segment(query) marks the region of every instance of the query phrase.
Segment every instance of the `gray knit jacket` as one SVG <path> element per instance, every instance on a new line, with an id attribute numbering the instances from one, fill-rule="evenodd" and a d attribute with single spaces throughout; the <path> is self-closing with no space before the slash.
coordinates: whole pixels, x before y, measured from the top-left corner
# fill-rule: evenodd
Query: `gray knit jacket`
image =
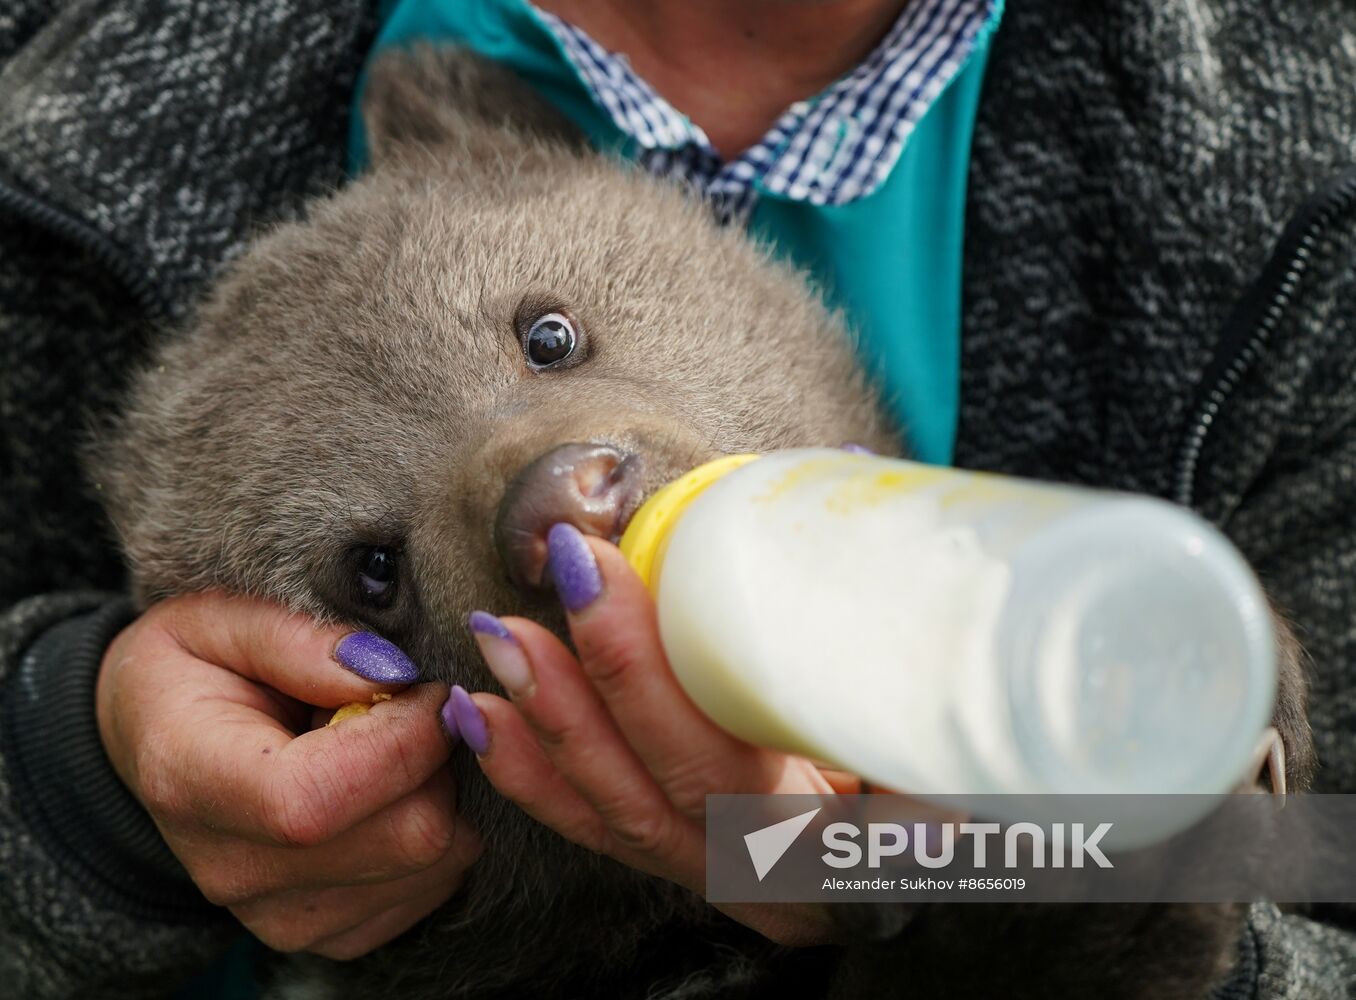
<path id="1" fill-rule="evenodd" d="M 1191 505 L 1222 526 L 1246 554 L 1299 632 L 1313 660 L 1311 717 L 1319 755 L 1318 790 L 1356 792 L 1356 177 L 1356 8 L 1346 0 L 1019 0 L 1010 5 L 992 56 L 975 137 L 967 221 L 959 465 L 1154 493 Z M 95 727 L 92 688 L 103 649 L 128 618 L 120 559 L 74 456 L 89 415 L 109 406 L 151 337 L 185 319 L 207 283 L 259 227 L 296 212 L 307 198 L 340 183 L 352 86 L 375 22 L 362 0 L 7 0 L 0 8 L 0 916 L 0 993 L 23 998 L 164 996 L 241 930 L 202 899 L 105 760 Z M 1356 914 L 1334 906 L 1300 915 L 1255 905 L 1226 996 L 1315 1000 L 1356 995 Z"/>

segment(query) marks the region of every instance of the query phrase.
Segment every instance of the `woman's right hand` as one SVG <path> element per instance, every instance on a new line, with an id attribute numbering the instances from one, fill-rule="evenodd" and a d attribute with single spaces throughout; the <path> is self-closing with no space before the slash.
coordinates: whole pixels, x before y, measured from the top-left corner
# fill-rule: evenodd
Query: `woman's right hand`
<path id="1" fill-rule="evenodd" d="M 96 708 L 102 740 L 116 771 L 148 812 L 205 897 L 229 910 L 268 947 L 345 959 L 364 954 L 403 932 L 452 896 L 481 849 L 478 836 L 455 812 L 455 790 L 447 764 L 450 748 L 438 718 L 447 687 L 428 683 L 404 690 L 412 665 L 389 643 L 339 627 L 324 627 L 269 602 L 214 593 L 169 598 L 153 606 L 115 638 L 102 661 Z M 316 708 L 331 709 L 385 692 L 395 697 L 333 727 L 312 728 Z M 374 683 L 339 665 L 356 651 L 390 683 Z"/>

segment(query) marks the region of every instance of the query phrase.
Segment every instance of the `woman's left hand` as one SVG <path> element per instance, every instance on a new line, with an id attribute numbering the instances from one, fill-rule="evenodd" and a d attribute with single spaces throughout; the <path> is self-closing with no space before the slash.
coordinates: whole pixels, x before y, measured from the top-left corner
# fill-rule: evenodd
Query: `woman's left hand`
<path id="1" fill-rule="evenodd" d="M 706 885 L 705 796 L 714 793 L 830 793 L 857 790 L 802 758 L 754 747 L 721 730 L 698 710 L 676 681 L 660 645 L 654 604 L 643 584 L 614 546 L 559 524 L 549 534 L 549 568 L 566 610 L 578 658 L 548 630 L 521 617 L 501 620 L 477 611 L 470 622 L 489 666 L 513 699 L 454 689 L 443 716 L 478 756 L 485 774 L 501 793 L 566 839 L 702 894 Z M 793 946 L 830 941 L 833 927 L 823 906 L 781 904 L 729 904 L 720 909 L 773 941 Z"/>

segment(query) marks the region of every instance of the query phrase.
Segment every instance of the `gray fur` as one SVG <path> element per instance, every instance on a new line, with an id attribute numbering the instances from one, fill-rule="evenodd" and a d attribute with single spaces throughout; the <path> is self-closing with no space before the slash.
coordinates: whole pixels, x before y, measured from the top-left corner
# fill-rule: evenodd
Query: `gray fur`
<path id="1" fill-rule="evenodd" d="M 93 452 L 95 474 L 144 600 L 213 587 L 271 597 L 318 616 L 364 624 L 396 640 L 434 678 L 482 690 L 492 685 L 463 621 L 478 606 L 560 623 L 553 599 L 511 589 L 492 545 L 493 515 L 510 479 L 532 459 L 562 442 L 604 441 L 642 453 L 647 490 L 720 453 L 855 441 L 885 453 L 900 448 L 857 364 L 840 320 L 825 309 L 799 276 L 732 231 L 717 229 L 702 206 L 671 186 L 587 152 L 544 119 L 521 86 L 482 62 L 426 54 L 413 68 L 388 60 L 373 69 L 366 108 L 375 170 L 257 243 L 232 269 L 183 336 L 170 339 L 136 380 L 127 406 Z M 466 754 L 458 760 L 459 805 L 490 845 L 465 893 L 423 933 L 432 941 L 475 941 L 475 961 L 452 960 L 447 948 L 425 951 L 418 969 L 406 959 L 390 995 L 469 995 L 519 979 L 540 982 L 590 968 L 625 969 L 637 940 L 686 911 L 695 927 L 716 919 L 695 897 L 562 843 L 496 797 Z M 517 340 L 522 318 L 567 308 L 587 333 L 587 360 L 569 370 L 532 374 Z M 377 542 L 401 545 L 408 574 L 390 611 L 366 614 L 352 599 L 350 550 Z M 379 958 L 344 976 L 355 997 L 380 995 L 363 971 L 393 967 Z M 566 916 L 573 929 L 568 953 L 539 943 Z M 504 93 L 514 124 L 495 119 L 488 93 Z M 748 960 L 732 954 L 729 973 L 738 980 Z"/>
<path id="2" fill-rule="evenodd" d="M 716 228 L 703 208 L 672 188 L 590 152 L 504 72 L 465 57 L 423 54 L 413 62 L 388 57 L 373 68 L 367 103 L 374 171 L 263 239 L 232 267 L 185 334 L 168 341 L 136 380 L 127 405 L 91 453 L 95 476 L 124 545 L 141 600 L 214 587 L 271 597 L 323 618 L 364 624 L 399 642 L 431 677 L 480 689 L 493 686 L 462 623 L 472 607 L 529 615 L 561 627 L 553 600 L 511 589 L 493 551 L 494 511 L 510 479 L 536 456 L 565 441 L 600 441 L 643 453 L 648 489 L 716 454 L 852 441 L 896 454 L 900 446 L 856 362 L 844 328 L 797 275 L 736 232 Z M 461 808 L 490 845 L 464 894 L 404 939 L 332 977 L 332 964 L 307 960 L 280 974 L 276 990 L 294 1000 L 313 997 L 571 995 L 581 982 L 659 998 L 742 995 L 775 951 L 745 938 L 738 949 L 719 946 L 730 928 L 693 896 L 565 844 L 495 796 L 467 755 L 457 758 Z M 901 962 L 941 985 L 958 955 L 1076 932 L 1079 945 L 1058 968 L 1034 961 L 1020 976 L 974 966 L 975 990 L 1004 986 L 1012 996 L 1044 996 L 1053 983 L 1123 997 L 1195 997 L 1229 967 L 1242 916 L 1234 907 L 1101 908 L 1095 921 L 1068 911 L 930 910 L 909 927 L 902 948 L 856 954 L 843 968 L 834 996 L 860 996 L 898 977 Z M 525 318 L 567 308 L 588 334 L 587 359 L 566 371 L 532 374 L 517 342 Z M 407 574 L 389 611 L 367 612 L 353 601 L 351 551 L 376 543 L 401 546 Z M 1280 715 L 1298 770 L 1310 760 L 1296 650 L 1290 652 Z M 626 979 L 644 941 L 662 934 L 694 945 L 648 983 Z"/>

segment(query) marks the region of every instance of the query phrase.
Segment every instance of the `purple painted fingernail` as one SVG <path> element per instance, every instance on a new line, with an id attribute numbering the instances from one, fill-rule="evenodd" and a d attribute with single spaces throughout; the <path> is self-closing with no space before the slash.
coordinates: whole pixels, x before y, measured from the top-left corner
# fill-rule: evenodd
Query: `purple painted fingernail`
<path id="1" fill-rule="evenodd" d="M 851 453 L 870 456 L 876 455 L 875 452 L 861 445 L 853 443 L 846 443 L 841 446 L 841 450 Z"/>
<path id="2" fill-rule="evenodd" d="M 419 672 L 414 663 L 394 644 L 371 632 L 356 632 L 346 636 L 338 642 L 334 654 L 335 659 L 344 667 L 370 681 L 387 684 L 411 684 L 418 680 Z"/>
<path id="3" fill-rule="evenodd" d="M 454 746 L 460 740 L 460 733 L 454 710 L 452 697 L 450 696 L 443 704 L 440 711 L 440 717 L 449 742 Z"/>
<path id="4" fill-rule="evenodd" d="M 467 623 L 471 630 L 476 633 L 510 641 L 516 643 L 516 640 L 499 618 L 485 611 L 475 610 L 468 615 Z"/>
<path id="5" fill-rule="evenodd" d="M 559 523 L 552 527 L 547 535 L 548 551 L 547 568 L 559 597 L 570 612 L 578 612 L 596 600 L 602 591 L 602 580 L 594 557 L 582 533 L 570 523 Z"/>
<path id="6" fill-rule="evenodd" d="M 478 756 L 483 755 L 489 748 L 489 735 L 484 717 L 465 689 L 458 685 L 453 684 L 447 704 L 461 737 L 469 748 Z"/>

